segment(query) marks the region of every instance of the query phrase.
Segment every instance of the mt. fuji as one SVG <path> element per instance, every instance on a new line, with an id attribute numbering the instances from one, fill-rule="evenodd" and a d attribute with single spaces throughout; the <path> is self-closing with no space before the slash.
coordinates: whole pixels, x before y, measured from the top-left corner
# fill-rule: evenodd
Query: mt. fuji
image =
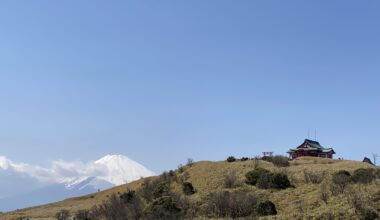
<path id="1" fill-rule="evenodd" d="M 142 177 L 151 176 L 156 174 L 146 168 L 140 164 L 132 160 L 125 156 L 121 155 L 108 155 L 94 162 L 97 165 L 106 167 L 108 171 L 105 176 L 100 176 L 98 177 L 116 185 L 119 185 L 136 180 Z"/>
<path id="2" fill-rule="evenodd" d="M 23 163 L 15 163 L 5 157 L 0 156 L 0 179 L 3 179 L 0 183 L 0 203 L 1 211 L 7 211 L 56 201 L 71 197 L 84 195 L 102 190 L 136 180 L 145 177 L 155 175 L 155 173 L 149 170 L 140 164 L 122 155 L 107 155 L 93 162 L 86 163 L 75 161 L 77 162 L 56 161 L 52 162 L 50 167 L 43 167 L 31 165 Z"/>
<path id="3" fill-rule="evenodd" d="M 145 177 L 155 175 L 155 173 L 149 170 L 140 164 L 132 160 L 125 156 L 121 155 L 107 155 L 92 163 L 88 165 L 93 172 L 93 175 L 82 175 L 74 178 L 70 177 L 61 179 L 60 183 L 64 183 L 67 188 L 72 188 L 84 183 L 88 181 L 88 185 L 91 185 L 100 189 L 110 188 L 102 185 L 107 183 L 114 186 L 123 184 Z"/>

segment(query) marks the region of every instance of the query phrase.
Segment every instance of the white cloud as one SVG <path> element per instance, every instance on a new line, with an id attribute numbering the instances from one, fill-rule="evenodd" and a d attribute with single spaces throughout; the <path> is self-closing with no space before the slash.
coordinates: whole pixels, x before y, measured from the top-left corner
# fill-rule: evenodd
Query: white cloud
<path id="1" fill-rule="evenodd" d="M 107 170 L 105 166 L 97 164 L 93 162 L 85 163 L 78 161 L 75 162 L 59 160 L 51 162 L 48 167 L 42 167 L 37 165 L 33 165 L 24 163 L 18 163 L 14 162 L 3 156 L 0 156 L 0 169 L 7 171 L 25 175 L 36 179 L 42 183 L 59 183 L 68 181 L 76 179 L 81 177 L 96 176 L 101 176 L 106 174 Z"/>
<path id="2" fill-rule="evenodd" d="M 69 183 L 87 177 L 97 177 L 117 185 L 135 180 L 141 177 L 156 175 L 144 167 L 140 164 L 122 155 L 107 155 L 99 160 L 86 163 L 79 161 L 66 161 L 62 160 L 52 161 L 47 167 L 43 167 L 24 163 L 16 163 L 3 156 L 0 156 L 0 170 L 4 170 L 9 172 L 13 172 L 19 174 L 30 177 L 37 180 L 41 183 Z"/>

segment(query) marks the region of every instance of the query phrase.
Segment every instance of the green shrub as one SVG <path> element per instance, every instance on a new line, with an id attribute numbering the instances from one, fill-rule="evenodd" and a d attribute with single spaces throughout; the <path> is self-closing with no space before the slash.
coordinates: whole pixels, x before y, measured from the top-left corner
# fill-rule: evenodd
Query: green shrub
<path id="1" fill-rule="evenodd" d="M 120 200 L 125 204 L 126 204 L 132 201 L 135 197 L 135 191 L 133 190 L 127 190 L 127 191 L 120 195 Z"/>
<path id="2" fill-rule="evenodd" d="M 269 171 L 265 169 L 261 168 L 257 168 L 257 169 L 250 171 L 245 175 L 246 177 L 246 183 L 251 185 L 255 185 L 259 188 L 264 189 L 274 188 L 275 189 L 284 189 L 290 187 L 291 185 L 287 175 L 278 173 L 272 173 Z"/>
<path id="3" fill-rule="evenodd" d="M 340 170 L 336 172 L 332 175 L 335 176 L 339 176 L 339 175 L 351 177 L 351 175 L 348 171 L 344 170 Z"/>
<path id="4" fill-rule="evenodd" d="M 288 157 L 282 156 L 281 155 L 277 155 L 272 157 L 267 157 L 266 160 L 274 164 L 275 166 L 280 167 L 286 167 L 290 165 L 289 162 L 289 161 Z"/>
<path id="5" fill-rule="evenodd" d="M 243 157 L 239 160 L 244 161 L 246 161 L 250 159 L 247 157 Z"/>
<path id="6" fill-rule="evenodd" d="M 268 173 L 264 173 L 260 175 L 257 181 L 256 186 L 261 189 L 267 189 L 271 188 L 272 184 L 271 183 L 273 174 L 269 172 Z"/>
<path id="7" fill-rule="evenodd" d="M 246 176 L 246 183 L 252 185 L 256 185 L 258 180 L 259 179 L 261 175 L 265 174 L 269 174 L 271 172 L 263 168 L 257 168 L 253 170 L 246 173 L 245 178 Z"/>
<path id="8" fill-rule="evenodd" d="M 229 156 L 226 160 L 228 162 L 235 162 L 236 160 L 237 159 L 233 156 Z"/>
<path id="9" fill-rule="evenodd" d="M 170 185 L 173 182 L 177 182 L 177 176 L 175 172 L 171 170 L 168 172 L 166 171 L 161 174 L 157 180 L 156 178 L 156 181 L 161 182 L 165 182 Z"/>
<path id="10" fill-rule="evenodd" d="M 180 215 L 181 210 L 173 200 L 170 196 L 165 196 L 157 198 L 145 208 L 144 212 L 146 215 L 148 219 L 180 219 L 179 215 Z"/>
<path id="11" fill-rule="evenodd" d="M 271 188 L 280 189 L 285 189 L 291 186 L 290 182 L 287 176 L 288 175 L 277 173 L 276 173 L 272 175 L 270 179 L 271 179 L 271 183 L 270 186 Z"/>
<path id="12" fill-rule="evenodd" d="M 353 182 L 357 183 L 368 184 L 375 180 L 376 178 L 375 170 L 371 168 L 362 168 L 355 170 L 351 178 Z"/>
<path id="13" fill-rule="evenodd" d="M 175 171 L 171 170 L 169 170 L 168 175 L 172 177 L 176 177 L 176 175 Z"/>
<path id="14" fill-rule="evenodd" d="M 89 220 L 98 220 L 102 219 L 106 220 L 137 219 L 142 219 L 143 215 L 143 204 L 138 194 L 123 193 L 122 195 L 133 195 L 133 197 L 127 196 L 123 198 L 127 198 L 128 202 L 124 201 L 120 198 L 122 196 L 117 196 L 116 194 L 112 194 L 107 200 L 104 200 L 101 204 L 93 206 L 90 212 L 90 216 Z"/>
<path id="15" fill-rule="evenodd" d="M 179 173 L 183 173 L 185 170 L 185 166 L 184 166 L 181 164 L 179 164 L 178 167 L 178 169 L 177 169 Z"/>
<path id="16" fill-rule="evenodd" d="M 191 195 L 195 193 L 195 190 L 193 186 L 190 182 L 184 182 L 182 185 L 182 189 L 184 194 L 187 195 Z"/>
<path id="17" fill-rule="evenodd" d="M 275 207 L 274 203 L 268 200 L 269 201 L 265 201 L 258 204 L 256 211 L 259 216 L 276 215 L 277 213 L 276 207 Z"/>
<path id="18" fill-rule="evenodd" d="M 153 197 L 156 198 L 161 197 L 167 195 L 170 189 L 170 187 L 168 183 L 166 182 L 162 182 L 160 183 L 159 183 L 153 191 Z"/>

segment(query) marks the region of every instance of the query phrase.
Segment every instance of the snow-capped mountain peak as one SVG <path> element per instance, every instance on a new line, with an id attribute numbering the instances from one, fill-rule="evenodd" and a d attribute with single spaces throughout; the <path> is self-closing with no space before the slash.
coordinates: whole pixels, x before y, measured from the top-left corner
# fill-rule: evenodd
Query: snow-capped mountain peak
<path id="1" fill-rule="evenodd" d="M 155 173 L 149 170 L 140 164 L 123 155 L 107 155 L 93 163 L 99 166 L 103 166 L 107 171 L 102 175 L 98 176 L 99 179 L 105 180 L 113 184 L 118 185 L 133 181 L 138 179 L 144 177 L 155 175 Z"/>

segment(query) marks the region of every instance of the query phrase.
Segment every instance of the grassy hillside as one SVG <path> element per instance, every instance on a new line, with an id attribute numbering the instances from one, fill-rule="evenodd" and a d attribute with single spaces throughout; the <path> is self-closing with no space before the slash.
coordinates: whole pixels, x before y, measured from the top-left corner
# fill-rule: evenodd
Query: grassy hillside
<path id="1" fill-rule="evenodd" d="M 261 160 L 253 160 L 229 162 L 223 161 L 217 162 L 203 161 L 195 163 L 191 166 L 185 166 L 183 170 L 175 170 L 175 177 L 184 179 L 192 184 L 197 192 L 189 197 L 191 202 L 201 209 L 206 207 L 205 201 L 209 199 L 211 194 L 220 191 L 242 191 L 256 195 L 260 198 L 265 198 L 275 203 L 278 214 L 275 216 L 261 217 L 265 219 L 275 218 L 278 219 L 303 219 L 306 217 L 324 219 L 331 217 L 334 219 L 358 219 L 354 207 L 350 204 L 347 193 L 334 195 L 334 190 L 330 190 L 331 174 L 341 170 L 346 170 L 351 173 L 360 168 L 374 168 L 374 166 L 363 162 L 304 157 L 290 162 L 290 166 L 286 167 L 276 167 L 272 163 Z M 17 219 L 21 217 L 44 218 L 54 217 L 57 212 L 63 209 L 69 210 L 72 214 L 79 210 L 88 209 L 110 198 L 111 194 L 119 194 L 129 189 L 137 191 L 145 180 L 142 179 L 137 181 L 83 197 L 73 198 L 51 204 L 19 210 L 1 215 L 0 219 L 4 220 Z M 294 187 L 281 190 L 273 189 L 260 189 L 255 186 L 245 184 L 245 174 L 249 171 L 253 170 L 257 166 L 275 172 L 286 174 Z M 360 195 L 368 195 L 372 204 L 367 205 L 376 206 L 374 198 L 378 193 L 380 196 L 380 180 L 379 179 L 369 184 L 362 184 L 354 183 L 346 190 L 360 190 Z M 234 172 L 239 183 L 238 186 L 230 190 L 225 187 L 225 176 Z M 305 178 L 305 172 L 319 176 L 323 175 L 323 182 L 315 184 L 308 182 Z M 178 182 L 171 184 L 171 190 L 175 192 L 182 193 L 182 185 Z M 327 203 L 321 199 L 321 192 L 327 192 Z M 151 177 L 152 180 L 158 177 Z"/>

